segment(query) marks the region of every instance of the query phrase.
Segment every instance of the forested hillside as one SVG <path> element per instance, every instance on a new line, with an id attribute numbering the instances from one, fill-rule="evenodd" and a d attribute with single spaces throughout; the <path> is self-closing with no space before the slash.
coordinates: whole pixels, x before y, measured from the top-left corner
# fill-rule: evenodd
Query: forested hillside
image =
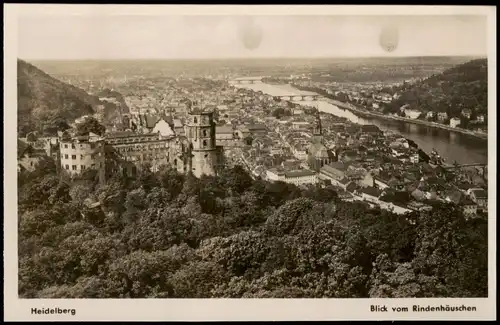
<path id="1" fill-rule="evenodd" d="M 50 76 L 36 67 L 22 60 L 17 60 L 18 107 L 18 135 L 23 136 L 28 132 L 36 130 L 45 133 L 53 134 L 57 126 L 87 114 L 93 114 L 95 106 L 99 104 L 99 99 L 88 94 L 83 90 L 60 81 Z"/>
<path id="2" fill-rule="evenodd" d="M 387 91 L 392 94 L 400 92 L 401 97 L 392 101 L 386 108 L 387 111 L 397 112 L 401 106 L 408 104 L 413 108 L 418 109 L 425 112 L 429 111 L 446 112 L 451 116 L 459 117 L 463 108 L 472 109 L 474 115 L 483 114 L 487 114 L 488 83 L 487 80 L 487 59 L 477 59 L 454 67 L 444 71 L 443 73 L 435 75 L 411 85 L 405 84 L 399 87 L 394 87 Z"/>
<path id="3" fill-rule="evenodd" d="M 165 169 L 155 174 L 143 169 L 138 179 L 132 180 L 116 176 L 103 186 L 99 186 L 92 171 L 73 181 L 56 176 L 54 162 L 47 160 L 34 173 L 19 173 L 19 293 L 22 298 L 197 298 L 222 297 L 273 297 L 277 298 L 320 297 L 348 298 L 361 297 L 487 297 L 487 222 L 483 220 L 466 220 L 459 210 L 442 204 L 431 213 L 415 213 L 405 216 L 370 208 L 360 203 L 340 202 L 334 190 L 317 188 L 302 190 L 292 185 L 254 180 L 239 166 L 226 170 L 218 177 L 205 177 L 200 180 Z"/>

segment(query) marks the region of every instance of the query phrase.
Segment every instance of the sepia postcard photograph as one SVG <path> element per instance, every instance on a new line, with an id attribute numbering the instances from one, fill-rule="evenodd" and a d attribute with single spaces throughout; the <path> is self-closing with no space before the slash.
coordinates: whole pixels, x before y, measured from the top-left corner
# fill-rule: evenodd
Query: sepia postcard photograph
<path id="1" fill-rule="evenodd" d="M 495 7 L 377 6 L 54 5 L 10 4 L 4 6 L 4 239 L 5 319 L 30 321 L 143 320 L 494 320 L 496 316 L 496 16 Z"/>

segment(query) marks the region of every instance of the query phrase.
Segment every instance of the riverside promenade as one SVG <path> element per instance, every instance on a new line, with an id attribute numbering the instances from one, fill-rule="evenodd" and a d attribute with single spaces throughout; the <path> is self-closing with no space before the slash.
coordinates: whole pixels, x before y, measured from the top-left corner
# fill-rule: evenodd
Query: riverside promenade
<path id="1" fill-rule="evenodd" d="M 341 108 L 349 110 L 361 116 L 374 117 L 389 120 L 402 121 L 402 122 L 418 124 L 441 129 L 473 136 L 482 139 L 487 139 L 487 134 L 485 133 L 472 131 L 459 128 L 452 127 L 439 123 L 416 119 L 412 119 L 390 115 L 383 114 L 369 111 L 359 108 L 351 104 L 342 102 L 335 100 L 326 98 L 326 101 Z"/>

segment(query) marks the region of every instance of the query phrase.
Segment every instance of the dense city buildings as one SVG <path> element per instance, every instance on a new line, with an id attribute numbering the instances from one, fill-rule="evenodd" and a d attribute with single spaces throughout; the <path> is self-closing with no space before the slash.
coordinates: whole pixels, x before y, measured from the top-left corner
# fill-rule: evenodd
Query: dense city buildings
<path id="1" fill-rule="evenodd" d="M 323 187 L 332 185 L 345 200 L 358 200 L 400 213 L 423 209 L 428 201 L 454 202 L 464 208 L 469 216 L 483 211 L 487 197 L 471 189 L 485 189 L 486 181 L 475 167 L 456 169 L 442 166 L 443 161 L 437 152 L 426 153 L 405 138 L 393 132 L 384 131 L 372 124 L 356 124 L 345 118 L 321 112 L 318 108 L 326 99 L 320 96 L 311 99 L 309 94 L 301 96 L 275 96 L 259 90 L 267 85 L 260 79 L 248 84 L 245 80 L 235 84 L 230 82 L 205 78 L 180 78 L 134 86 L 134 90 L 124 90 L 123 100 L 128 108 L 125 112 L 103 121 L 107 132 L 100 137 L 94 134 L 74 135 L 64 140 L 55 138 L 57 145 L 62 146 L 60 152 L 50 152 L 48 142 L 36 145 L 24 139 L 22 143 L 31 144 L 36 150 L 24 150 L 19 159 L 19 168 L 31 169 L 44 151 L 60 160 L 59 166 L 73 176 L 87 169 L 103 169 L 108 176 L 118 172 L 134 178 L 142 166 L 148 165 L 152 171 L 157 171 L 164 165 L 170 166 L 181 173 L 191 173 L 197 177 L 204 175 L 216 175 L 220 169 L 238 164 L 244 166 L 254 178 L 285 182 L 301 187 L 316 185 Z M 429 111 L 424 116 L 435 116 L 437 120 L 447 120 L 452 127 L 460 125 L 460 119 L 454 117 L 450 119 L 446 113 Z M 409 118 L 420 118 L 421 112 L 404 104 L 400 110 Z M 373 95 L 376 102 L 388 102 L 399 96 L 381 92 Z M 295 89 L 288 85 L 280 85 L 278 90 L 282 93 Z M 294 79 L 295 85 L 309 85 L 301 79 Z M 464 109 L 461 116 L 467 116 L 470 112 Z"/>

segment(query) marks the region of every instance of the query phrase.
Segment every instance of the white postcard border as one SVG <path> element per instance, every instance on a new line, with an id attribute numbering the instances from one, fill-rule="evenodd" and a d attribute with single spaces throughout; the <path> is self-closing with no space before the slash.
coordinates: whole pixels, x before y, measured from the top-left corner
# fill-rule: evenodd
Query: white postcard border
<path id="1" fill-rule="evenodd" d="M 223 6 L 80 5 L 6 4 L 4 12 L 4 189 L 4 319 L 13 321 L 112 320 L 120 321 L 195 320 L 393 320 L 416 319 L 449 320 L 494 320 L 496 316 L 496 202 L 496 133 L 496 7 L 446 6 L 248 6 L 241 5 Z M 489 182 L 489 247 L 489 298 L 467 299 L 249 299 L 19 299 L 17 287 L 17 180 L 16 173 L 17 101 L 16 83 L 17 35 L 17 16 L 22 15 L 66 15 L 70 14 L 115 15 L 229 15 L 440 15 L 488 15 L 488 46 L 489 123 L 488 172 L 493 176 Z M 417 304 L 423 306 L 450 306 L 463 305 L 477 307 L 476 312 L 411 312 L 412 306 Z M 76 309 L 76 315 L 31 315 L 31 308 L 62 308 Z M 370 305 L 385 305 L 390 309 L 394 307 L 409 307 L 410 313 L 388 312 L 370 312 Z"/>

